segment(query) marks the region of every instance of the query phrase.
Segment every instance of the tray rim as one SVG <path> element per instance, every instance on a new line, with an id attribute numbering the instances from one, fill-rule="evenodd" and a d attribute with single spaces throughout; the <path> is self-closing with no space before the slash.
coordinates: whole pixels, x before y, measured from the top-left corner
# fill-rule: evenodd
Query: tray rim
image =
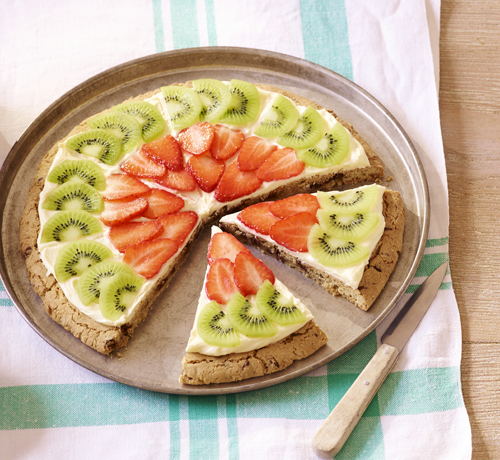
<path id="1" fill-rule="evenodd" d="M 0 189 L 10 189 L 15 176 L 9 174 L 10 170 L 17 167 L 16 171 L 38 142 L 34 142 L 35 134 L 41 130 L 47 134 L 60 121 L 85 104 L 103 95 L 108 91 L 154 75 L 165 73 L 164 69 L 145 75 L 141 75 L 118 84 L 109 85 L 110 76 L 118 74 L 128 74 L 148 63 L 161 63 L 172 57 L 202 54 L 206 59 L 205 65 L 198 63 L 193 69 L 210 67 L 210 56 L 225 54 L 238 54 L 263 59 L 292 61 L 299 66 L 307 66 L 326 75 L 355 90 L 377 107 L 398 132 L 412 154 L 418 173 L 416 178 L 422 187 L 423 209 L 420 232 L 415 258 L 403 282 L 384 312 L 352 341 L 342 348 L 305 368 L 280 376 L 281 373 L 267 375 L 268 379 L 257 383 L 252 383 L 252 379 L 224 384 L 174 389 L 157 388 L 150 385 L 141 386 L 129 379 L 117 377 L 75 356 L 44 333 L 24 308 L 15 293 L 8 276 L 2 243 L 0 247 L 0 278 L 9 297 L 19 313 L 38 335 L 59 352 L 74 362 L 95 373 L 111 380 L 138 388 L 172 394 L 192 395 L 227 394 L 252 390 L 266 387 L 287 381 L 314 370 L 333 360 L 347 351 L 368 335 L 389 315 L 405 292 L 414 276 L 424 253 L 430 222 L 430 201 L 428 185 L 423 165 L 417 151 L 408 135 L 393 115 L 373 96 L 355 83 L 335 72 L 301 58 L 271 51 L 250 48 L 232 47 L 204 47 L 168 51 L 138 58 L 112 67 L 86 80 L 68 91 L 52 103 L 37 117 L 31 122 L 11 148 L 0 170 Z M 8 194 L 1 194 L 0 199 L 0 228 L 3 228 L 4 212 Z M 249 67 L 248 63 L 236 64 L 227 67 Z M 21 159 L 19 152 L 23 146 L 24 153 Z M 229 385 L 237 385 L 237 388 L 225 388 Z M 26 150 L 25 143 L 30 147 Z"/>

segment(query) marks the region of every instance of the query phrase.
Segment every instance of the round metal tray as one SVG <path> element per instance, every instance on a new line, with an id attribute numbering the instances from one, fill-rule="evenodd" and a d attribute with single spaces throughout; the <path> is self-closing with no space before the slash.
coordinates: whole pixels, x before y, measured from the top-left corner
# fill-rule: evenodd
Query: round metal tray
<path id="1" fill-rule="evenodd" d="M 429 203 L 426 179 L 418 156 L 408 137 L 391 114 L 367 92 L 338 74 L 304 60 L 272 52 L 241 48 L 221 47 L 178 50 L 149 56 L 115 67 L 88 80 L 63 96 L 43 112 L 27 129 L 11 150 L 0 172 L 0 221 L 1 231 L 0 274 L 6 290 L 19 312 L 35 331 L 57 350 L 80 365 L 107 378 L 143 389 L 180 394 L 220 394 L 251 390 L 283 382 L 315 369 L 342 354 L 371 332 L 391 310 L 407 288 L 420 262 L 427 237 L 429 217 Z M 273 374 L 240 382 L 199 387 L 184 386 L 178 383 L 184 351 L 192 324 L 206 266 L 206 251 L 211 232 L 207 228 L 199 237 L 181 269 L 157 300 L 147 319 L 138 327 L 121 359 L 104 356 L 84 345 L 47 316 L 38 297 L 34 293 L 28 279 L 24 259 L 19 249 L 19 234 L 17 226 L 38 164 L 50 147 L 84 119 L 124 100 L 176 82 L 183 82 L 197 78 L 238 79 L 277 86 L 303 96 L 333 110 L 342 118 L 351 123 L 373 148 L 384 162 L 387 176 L 392 176 L 391 188 L 401 192 L 406 206 L 406 224 L 402 254 L 386 287 L 368 312 L 363 312 L 344 299 L 330 295 L 315 283 L 267 256 L 260 256 L 280 279 L 310 308 L 317 322 L 330 338 L 328 344 L 307 359 L 296 362 L 286 370 Z"/>

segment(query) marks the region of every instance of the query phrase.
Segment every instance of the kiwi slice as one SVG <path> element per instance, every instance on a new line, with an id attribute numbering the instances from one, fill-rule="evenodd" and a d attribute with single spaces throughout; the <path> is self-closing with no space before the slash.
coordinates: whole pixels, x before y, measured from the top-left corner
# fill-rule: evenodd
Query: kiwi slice
<path id="1" fill-rule="evenodd" d="M 297 151 L 297 157 L 308 165 L 321 168 L 341 163 L 349 153 L 350 147 L 350 141 L 349 136 L 346 130 L 340 123 L 336 123 L 329 132 L 325 134 L 322 138 L 312 146 L 307 149 Z"/>
<path id="2" fill-rule="evenodd" d="M 379 192 L 377 184 L 372 185 L 352 190 L 334 193 L 317 192 L 317 197 L 321 208 L 333 213 L 344 214 L 352 214 L 365 211 L 370 209 L 378 196 Z"/>
<path id="3" fill-rule="evenodd" d="M 125 272 L 137 277 L 128 264 L 114 260 L 104 260 L 86 269 L 82 274 L 76 285 L 76 291 L 80 299 L 84 305 L 88 305 L 99 298 L 103 281 L 119 273 Z"/>
<path id="4" fill-rule="evenodd" d="M 128 272 L 120 272 L 101 282 L 101 286 L 99 298 L 99 307 L 102 314 L 107 320 L 115 321 L 119 319 L 124 313 L 127 308 L 132 304 L 144 282 L 144 278 Z"/>
<path id="5" fill-rule="evenodd" d="M 47 178 L 48 181 L 54 183 L 63 184 L 69 182 L 85 183 L 93 187 L 98 190 L 104 190 L 106 187 L 105 175 L 100 167 L 92 161 L 88 160 L 65 160 L 53 169 L 52 169 Z"/>
<path id="6" fill-rule="evenodd" d="M 62 282 L 75 276 L 79 276 L 88 268 L 112 256 L 112 251 L 103 244 L 96 241 L 84 239 L 67 244 L 58 252 L 54 266 L 54 271 L 58 282 Z"/>
<path id="7" fill-rule="evenodd" d="M 292 300 L 288 298 L 278 291 L 269 280 L 265 280 L 259 289 L 256 295 L 256 300 L 258 308 L 273 321 L 282 326 L 287 326 L 293 324 L 301 323 L 306 321 L 306 317 L 298 307 L 294 304 Z"/>
<path id="8" fill-rule="evenodd" d="M 104 129 L 121 139 L 122 149 L 125 153 L 130 152 L 142 139 L 142 132 L 141 127 L 134 117 L 124 112 L 109 112 L 95 117 L 86 122 L 91 128 Z"/>
<path id="9" fill-rule="evenodd" d="M 278 138 L 277 141 L 280 145 L 296 149 L 305 149 L 315 144 L 320 139 L 324 132 L 323 119 L 319 113 L 312 106 L 308 106 L 300 116 L 292 129 Z"/>
<path id="10" fill-rule="evenodd" d="M 325 210 L 320 209 L 317 213 L 318 222 L 322 228 L 329 232 L 332 237 L 344 240 L 355 241 L 359 241 L 365 238 L 375 227 L 378 223 L 379 219 L 378 213 L 369 211 L 353 214 L 333 214 Z"/>
<path id="11" fill-rule="evenodd" d="M 260 110 L 260 96 L 257 88 L 251 83 L 234 79 L 230 81 L 229 89 L 231 96 L 231 101 L 226 111 L 220 120 L 221 123 L 225 123 L 233 125 L 242 125 L 250 122 L 256 119 Z"/>
<path id="12" fill-rule="evenodd" d="M 117 106 L 113 110 L 113 112 L 121 112 L 133 116 L 139 124 L 141 131 L 143 140 L 147 143 L 159 137 L 164 132 L 165 126 L 165 121 L 159 109 L 151 103 L 144 101 L 134 101 L 130 102 L 126 102 Z"/>
<path id="13" fill-rule="evenodd" d="M 220 306 L 216 301 L 212 301 L 203 307 L 198 316 L 196 326 L 198 335 L 209 345 L 224 347 L 235 347 L 240 344 L 240 340 L 236 331 L 230 324 L 226 315 L 220 308 Z"/>
<path id="14" fill-rule="evenodd" d="M 41 243 L 45 243 L 53 241 L 62 242 L 70 241 L 82 237 L 101 232 L 102 228 L 98 220 L 86 211 L 62 211 L 55 214 L 48 219 L 43 228 L 41 236 Z"/>
<path id="15" fill-rule="evenodd" d="M 69 182 L 55 188 L 44 201 L 42 205 L 43 209 L 59 211 L 64 210 L 80 210 L 90 212 L 101 212 L 104 208 L 102 197 L 96 189 L 85 183 Z"/>
<path id="16" fill-rule="evenodd" d="M 202 105 L 200 116 L 200 121 L 207 121 L 213 124 L 217 124 L 221 117 L 226 111 L 231 100 L 231 94 L 228 87 L 225 84 L 218 80 L 212 79 L 200 79 L 192 81 L 193 88 L 200 98 Z"/>
<path id="17" fill-rule="evenodd" d="M 191 88 L 180 86 L 167 86 L 161 88 L 164 97 L 166 102 L 168 114 L 175 129 L 182 129 L 191 125 L 199 121 L 203 105 L 201 100 L 197 93 Z"/>
<path id="18" fill-rule="evenodd" d="M 321 263 L 326 266 L 333 267 L 345 267 L 356 263 L 366 258 L 369 254 L 369 249 L 355 242 L 337 239 L 333 237 L 319 225 L 315 224 L 310 231 L 308 239 L 308 252 Z"/>
<path id="19" fill-rule="evenodd" d="M 275 138 L 283 135 L 292 129 L 295 125 L 299 117 L 299 112 L 292 101 L 284 96 L 279 94 L 272 103 L 272 105 L 265 114 L 263 119 L 254 132 L 258 136 L 266 138 Z"/>
<path id="20" fill-rule="evenodd" d="M 263 337 L 271 337 L 275 335 L 277 331 L 271 320 L 261 311 L 257 305 L 253 304 L 237 291 L 228 302 L 226 311 L 229 322 L 237 332 L 239 332 L 248 337 L 254 338 Z"/>
<path id="21" fill-rule="evenodd" d="M 114 165 L 122 154 L 122 150 L 121 139 L 113 134 L 107 131 L 99 129 L 89 129 L 91 130 L 84 131 L 68 139 L 66 143 L 66 147 L 79 153 L 96 158 L 108 165 Z"/>

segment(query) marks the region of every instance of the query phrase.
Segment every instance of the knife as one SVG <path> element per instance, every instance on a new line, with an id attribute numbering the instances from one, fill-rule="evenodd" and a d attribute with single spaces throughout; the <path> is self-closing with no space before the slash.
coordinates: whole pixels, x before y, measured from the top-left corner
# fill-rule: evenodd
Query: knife
<path id="1" fill-rule="evenodd" d="M 403 307 L 391 324 L 381 339 L 382 344 L 370 361 L 344 396 L 323 423 L 313 438 L 313 447 L 317 455 L 323 458 L 330 458 L 337 454 L 341 449 L 364 412 L 394 365 L 401 351 L 427 311 L 439 288 L 446 272 L 449 263 L 445 262 L 426 279 Z"/>

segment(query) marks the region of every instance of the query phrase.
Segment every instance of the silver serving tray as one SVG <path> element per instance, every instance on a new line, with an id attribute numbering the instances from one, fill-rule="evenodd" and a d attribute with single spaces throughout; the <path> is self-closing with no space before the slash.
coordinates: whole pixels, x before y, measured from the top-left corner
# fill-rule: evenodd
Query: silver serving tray
<path id="1" fill-rule="evenodd" d="M 218 47 L 178 50 L 141 58 L 113 68 L 88 80 L 63 96 L 44 111 L 27 129 L 11 150 L 0 172 L 0 224 L 1 228 L 0 273 L 5 288 L 19 312 L 32 328 L 54 348 L 78 364 L 107 378 L 143 389 L 178 394 L 220 394 L 253 390 L 286 381 L 318 368 L 345 352 L 370 333 L 391 310 L 410 284 L 424 251 L 429 221 L 429 204 L 426 178 L 419 158 L 407 135 L 391 114 L 367 92 L 338 74 L 304 60 L 272 52 L 243 48 Z M 20 252 L 18 224 L 37 166 L 50 147 L 84 119 L 124 100 L 176 82 L 209 77 L 227 81 L 234 78 L 272 85 L 294 92 L 333 110 L 342 118 L 351 123 L 373 148 L 384 162 L 387 176 L 393 176 L 390 187 L 401 192 L 406 206 L 406 224 L 402 254 L 386 287 L 368 312 L 363 312 L 344 299 L 333 297 L 313 282 L 269 257 L 259 255 L 278 277 L 310 308 L 317 322 L 329 337 L 329 343 L 309 358 L 297 362 L 281 372 L 240 382 L 196 387 L 178 384 L 184 351 L 193 322 L 198 298 L 206 268 L 206 254 L 210 233 L 208 227 L 198 238 L 187 260 L 167 288 L 156 301 L 148 317 L 137 329 L 121 359 L 101 355 L 83 344 L 46 315 L 39 298 L 34 293 L 28 279 L 23 256 Z"/>

